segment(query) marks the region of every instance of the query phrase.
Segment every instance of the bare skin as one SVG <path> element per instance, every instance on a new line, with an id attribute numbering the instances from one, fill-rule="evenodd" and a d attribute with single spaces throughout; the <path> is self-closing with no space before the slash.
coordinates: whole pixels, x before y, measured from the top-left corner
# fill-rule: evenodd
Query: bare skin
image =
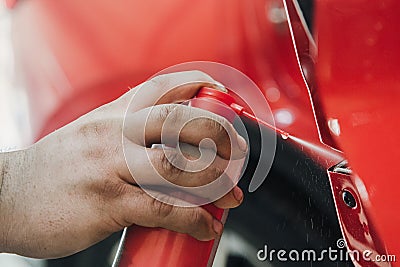
<path id="1" fill-rule="evenodd" d="M 148 122 L 151 127 L 146 133 L 145 142 L 156 142 L 160 137 L 159 127 L 170 110 L 178 108 L 183 117 L 206 111 L 198 110 L 171 103 L 192 98 L 201 86 L 213 84 L 214 80 L 204 73 L 194 71 L 158 76 L 150 81 L 153 89 L 148 91 L 146 99 L 129 114 L 125 127 L 131 127 L 131 135 L 123 136 L 123 120 L 127 106 L 132 96 L 140 87 L 134 88 L 124 95 L 112 102 L 96 109 L 49 135 L 27 149 L 0 154 L 0 252 L 8 252 L 36 258 L 56 258 L 76 253 L 100 241 L 113 233 L 133 224 L 149 227 L 161 227 L 180 232 L 187 233 L 200 240 L 210 240 L 221 234 L 223 225 L 201 207 L 186 208 L 168 205 L 152 198 L 139 187 L 127 167 L 122 146 L 121 135 L 128 143 L 128 150 L 133 156 L 133 166 L 145 169 L 150 160 L 164 178 L 178 184 L 196 186 L 216 179 L 219 173 L 216 169 L 224 167 L 211 165 L 208 170 L 197 173 L 179 173 L 170 166 L 159 152 L 150 154 L 150 159 L 143 153 L 149 146 L 134 134 L 143 125 L 141 113 L 152 105 L 154 100 L 163 95 Z M 245 142 L 238 137 L 231 144 L 227 141 L 225 129 L 206 119 L 199 119 L 192 122 L 189 129 L 181 131 L 184 142 L 196 147 L 203 138 L 210 138 L 216 141 L 219 158 L 229 159 L 231 153 L 237 157 L 244 156 L 247 148 Z M 243 201 L 243 192 L 235 186 L 230 192 L 215 202 L 216 206 L 223 208 L 235 208 Z M 230 123 L 221 117 L 217 120 L 228 127 L 229 131 L 237 135 Z M 175 88 L 171 93 L 164 94 L 168 89 L 186 82 L 195 82 Z M 205 126 L 208 130 L 203 132 Z"/>

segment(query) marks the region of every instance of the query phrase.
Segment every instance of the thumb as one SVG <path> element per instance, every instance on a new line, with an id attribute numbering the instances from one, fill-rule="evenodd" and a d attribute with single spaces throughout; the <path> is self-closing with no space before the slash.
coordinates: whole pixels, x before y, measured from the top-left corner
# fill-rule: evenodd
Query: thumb
<path id="1" fill-rule="evenodd" d="M 199 71 L 184 71 L 156 76 L 145 82 L 137 86 L 122 96 L 123 99 L 130 101 L 129 112 L 134 112 L 144 108 L 160 104 L 177 103 L 190 99 L 195 95 L 200 88 L 205 86 L 218 87 L 218 82 L 203 72 Z"/>

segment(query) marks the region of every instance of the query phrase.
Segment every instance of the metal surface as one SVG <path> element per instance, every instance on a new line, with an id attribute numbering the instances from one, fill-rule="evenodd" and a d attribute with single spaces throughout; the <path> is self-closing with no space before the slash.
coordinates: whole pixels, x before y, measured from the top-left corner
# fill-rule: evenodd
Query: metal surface
<path id="1" fill-rule="evenodd" d="M 181 267 L 195 265 L 201 267 L 211 266 L 214 258 L 219 239 L 208 241 L 200 241 L 186 234 L 178 233 L 166 229 L 156 228 L 148 228 L 135 225 L 126 229 L 126 235 L 122 236 L 120 246 L 121 250 L 117 254 L 113 266 L 126 267 L 145 267 L 149 266 L 156 267 Z M 215 217 L 224 223 L 226 219 L 227 213 L 211 204 L 204 207 Z M 196 253 L 194 258 L 192 253 Z"/>
<path id="2" fill-rule="evenodd" d="M 18 2 L 14 7 L 13 21 L 17 71 L 24 74 L 29 89 L 34 132 L 38 139 L 90 110 L 119 96 L 130 86 L 138 84 L 159 70 L 176 63 L 198 59 L 222 62 L 241 70 L 257 83 L 271 106 L 277 127 L 293 135 L 284 144 L 294 147 L 307 156 L 302 166 L 306 171 L 310 161 L 326 171 L 345 159 L 339 148 L 344 150 L 353 171 L 351 175 L 330 171 L 329 175 L 341 223 L 349 248 L 366 249 L 381 253 L 386 246 L 388 253 L 399 254 L 397 227 L 400 223 L 400 217 L 396 211 L 400 201 L 396 196 L 399 185 L 396 167 L 399 159 L 399 128 L 397 121 L 400 86 L 398 71 L 400 37 L 397 33 L 400 2 L 393 0 L 368 1 L 364 0 L 317 0 L 316 16 L 316 33 L 318 40 L 314 43 L 295 2 L 276 0 L 256 0 L 252 1 L 230 0 L 215 1 L 209 0 L 192 2 L 176 0 L 165 3 L 161 1 L 131 1 L 122 5 L 106 1 L 42 0 Z M 330 195 L 321 196 L 309 188 L 311 182 L 316 182 L 313 171 L 305 172 L 301 186 L 295 187 L 312 198 L 329 200 Z M 345 188 L 351 189 L 359 206 L 354 210 L 342 205 L 342 193 Z M 294 162 L 290 170 L 302 171 Z M 325 210 L 316 208 L 323 218 Z M 311 215 L 305 206 L 304 216 Z M 145 253 L 149 260 L 154 256 L 150 253 Z M 275 165 L 286 168 L 281 161 Z M 290 213 L 290 207 L 286 206 L 285 212 Z M 246 206 L 251 215 L 251 206 Z M 287 176 L 296 174 L 288 171 Z M 149 21 L 150 16 L 157 19 Z"/>
<path id="3" fill-rule="evenodd" d="M 371 247 L 383 254 L 400 255 L 398 228 L 400 222 L 398 190 L 400 185 L 397 167 L 400 156 L 399 146 L 400 127 L 398 123 L 400 96 L 400 77 L 399 73 L 400 51 L 400 35 L 397 34 L 399 21 L 400 2 L 395 0 L 365 1 L 323 0 L 316 3 L 316 34 L 318 38 L 318 63 L 316 67 L 320 95 L 326 117 L 325 123 L 333 122 L 332 136 L 345 153 L 355 175 L 345 182 L 353 188 L 364 213 L 362 214 L 338 206 L 339 211 L 349 246 L 358 248 L 362 250 Z M 332 177 L 333 186 L 343 186 L 343 175 L 339 181 Z M 391 263 L 379 262 L 375 265 L 386 266 Z M 368 231 L 372 220 L 374 227 Z M 363 266 L 374 265 L 374 263 L 363 264 Z M 399 266 L 394 261 L 392 266 Z"/>
<path id="4" fill-rule="evenodd" d="M 374 262 L 375 257 L 379 255 L 387 255 L 385 247 L 376 231 L 376 227 L 369 217 L 368 208 L 361 200 L 360 192 L 359 192 L 361 180 L 358 176 L 334 172 L 329 172 L 329 176 L 332 184 L 335 201 L 343 232 L 347 242 L 347 246 L 350 251 L 355 251 L 353 260 L 361 266 L 391 266 L 391 262 Z M 343 200 L 343 193 L 347 191 L 354 197 L 356 202 L 355 207 L 351 207 Z M 370 253 L 365 254 L 366 251 L 370 251 Z"/>

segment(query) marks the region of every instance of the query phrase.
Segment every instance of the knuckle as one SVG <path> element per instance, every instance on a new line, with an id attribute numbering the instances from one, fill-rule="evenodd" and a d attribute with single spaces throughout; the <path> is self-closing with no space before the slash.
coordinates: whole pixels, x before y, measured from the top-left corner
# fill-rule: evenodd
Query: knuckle
<path id="1" fill-rule="evenodd" d="M 209 166 L 207 169 L 199 173 L 200 177 L 198 178 L 202 181 L 201 185 L 204 185 L 209 184 L 215 182 L 214 186 L 219 188 L 221 186 L 225 186 L 222 184 L 225 179 L 226 174 L 224 169 L 214 166 Z M 207 196 L 210 193 L 206 193 Z"/>
<path id="2" fill-rule="evenodd" d="M 224 118 L 216 116 L 212 118 L 207 120 L 206 127 L 209 131 L 211 135 L 215 140 L 217 142 L 225 142 L 229 137 L 227 130 L 229 126 L 228 122 Z"/>
<path id="3" fill-rule="evenodd" d="M 197 226 L 202 224 L 205 220 L 203 215 L 200 209 L 193 209 L 192 213 L 190 217 L 191 219 L 191 223 L 192 225 L 196 225 Z"/>
<path id="4" fill-rule="evenodd" d="M 178 173 L 180 174 L 186 170 L 187 162 L 187 160 L 180 152 L 176 151 L 170 151 L 166 150 L 164 154 L 165 156 L 165 158 L 167 158 L 170 164 L 170 171 L 173 172 Z"/>
<path id="5" fill-rule="evenodd" d="M 169 216 L 170 216 L 173 211 L 174 207 L 171 205 L 167 204 L 163 202 L 153 198 L 151 204 L 151 208 L 154 214 L 159 218 L 163 219 Z"/>
<path id="6" fill-rule="evenodd" d="M 118 198 L 125 195 L 127 191 L 127 185 L 125 184 L 126 183 L 109 181 L 104 183 L 103 191 L 102 193 L 103 195 L 109 197 L 107 198 L 113 199 Z"/>
<path id="7" fill-rule="evenodd" d="M 200 240 L 207 240 L 206 236 L 207 236 L 206 232 L 207 226 L 206 228 L 207 223 L 207 219 L 205 214 L 204 213 L 201 208 L 194 208 L 189 214 L 189 219 L 187 220 L 186 229 L 182 232 L 185 232 L 191 235 Z"/>
<path id="8" fill-rule="evenodd" d="M 159 156 L 157 160 L 158 168 L 156 169 L 161 169 L 161 170 L 164 174 L 168 176 L 168 180 L 171 182 L 177 182 L 181 176 L 184 172 L 184 169 L 187 163 L 187 162 L 178 152 L 171 150 L 172 151 L 166 150 L 162 151 L 160 151 Z"/>
<path id="9" fill-rule="evenodd" d="M 109 128 L 107 124 L 103 122 L 95 121 L 93 122 L 89 122 L 79 126 L 78 133 L 81 135 L 85 136 L 85 137 L 93 135 L 98 136 L 102 135 L 107 132 L 108 128 Z"/>
<path id="10" fill-rule="evenodd" d="M 107 202 L 124 197 L 127 193 L 128 191 L 128 187 L 126 183 L 120 182 L 114 181 L 114 180 L 110 178 L 105 178 L 107 179 L 102 179 L 101 182 L 96 183 L 92 184 L 89 185 L 94 193 L 96 193 L 94 195 Z"/>
<path id="11" fill-rule="evenodd" d="M 217 179 L 223 176 L 225 172 L 225 170 L 218 167 L 213 167 L 215 168 L 212 168 L 213 177 L 216 179 Z"/>
<path id="12" fill-rule="evenodd" d="M 114 146 L 115 145 L 107 140 L 110 140 L 109 136 L 113 135 L 114 137 L 115 133 L 113 130 L 114 125 L 109 121 L 95 121 L 87 122 L 77 126 L 77 138 L 82 138 L 84 141 L 83 145 L 80 150 L 83 158 L 88 159 L 102 159 L 108 157 L 110 153 L 109 148 L 108 144 Z M 101 142 L 106 142 L 108 145 L 106 145 Z"/>
<path id="13" fill-rule="evenodd" d="M 166 104 L 164 105 L 160 105 L 160 107 L 157 114 L 158 116 L 158 120 L 162 122 L 163 122 L 167 121 L 173 125 L 173 124 L 177 123 L 181 119 L 184 114 L 184 111 L 181 105 L 175 104 Z"/>
<path id="14" fill-rule="evenodd" d="M 169 88 L 170 82 L 171 84 L 170 76 L 166 74 L 162 74 L 164 75 L 159 75 L 154 77 L 148 81 L 154 88 L 160 89 Z"/>

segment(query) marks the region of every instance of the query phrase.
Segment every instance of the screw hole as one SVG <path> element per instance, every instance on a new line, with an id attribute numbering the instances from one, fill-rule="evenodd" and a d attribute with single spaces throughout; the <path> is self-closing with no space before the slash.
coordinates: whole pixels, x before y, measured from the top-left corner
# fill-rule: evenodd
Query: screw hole
<path id="1" fill-rule="evenodd" d="M 342 198 L 344 202 L 348 207 L 353 209 L 356 208 L 357 204 L 356 200 L 352 193 L 347 190 L 344 190 L 342 193 Z"/>

